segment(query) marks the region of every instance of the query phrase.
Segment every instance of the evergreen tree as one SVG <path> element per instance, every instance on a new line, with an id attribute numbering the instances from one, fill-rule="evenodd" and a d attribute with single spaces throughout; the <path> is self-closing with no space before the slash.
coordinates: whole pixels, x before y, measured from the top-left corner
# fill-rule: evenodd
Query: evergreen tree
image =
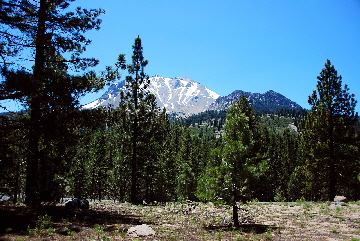
<path id="1" fill-rule="evenodd" d="M 139 188 L 138 178 L 142 165 L 143 165 L 140 151 L 143 147 L 141 145 L 149 141 L 148 136 L 145 134 L 147 126 L 147 118 L 152 108 L 153 110 L 155 97 L 146 90 L 150 83 L 148 75 L 144 72 L 144 68 L 148 65 L 148 61 L 143 58 L 143 51 L 142 42 L 139 36 L 135 40 L 133 47 L 132 63 L 126 66 L 130 75 L 126 76 L 126 86 L 127 91 L 120 94 L 125 103 L 129 113 L 130 123 L 131 141 L 132 145 L 131 152 L 132 150 L 131 159 L 131 195 L 130 199 L 132 203 L 140 203 Z"/>
<path id="2" fill-rule="evenodd" d="M 72 144 L 65 141 L 73 138 L 68 138 L 72 129 L 64 124 L 73 122 L 63 120 L 72 118 L 78 104 L 77 98 L 87 92 L 101 89 L 107 80 L 111 80 L 118 76 L 117 71 L 110 68 L 101 77 L 97 77 L 94 72 L 87 72 L 82 75 L 68 75 L 67 70 L 81 71 L 96 65 L 98 61 L 92 58 L 83 58 L 79 55 L 85 51 L 90 41 L 82 34 L 91 29 L 99 29 L 100 21 L 99 16 L 104 10 L 89 10 L 78 8 L 73 12 L 65 12 L 72 0 L 61 0 L 57 1 L 49 0 L 30 1 L 14 0 L 2 0 L 1 5 L 0 25 L 2 29 L 0 43 L 12 42 L 13 49 L 0 49 L 3 59 L 1 72 L 5 80 L 0 85 L 0 99 L 16 99 L 24 102 L 28 108 L 30 116 L 28 142 L 26 194 L 26 204 L 31 205 L 36 205 L 43 199 L 54 199 L 53 194 L 46 198 L 47 188 L 54 189 L 52 182 L 58 169 L 64 158 L 64 144 Z M 22 67 L 23 63 L 14 65 L 21 57 L 21 50 L 30 49 L 23 54 L 33 53 L 30 60 L 34 65 L 31 71 Z M 45 176 L 44 169 L 49 169 Z M 53 130 L 59 130 L 54 135 Z M 56 157 L 52 159 L 54 151 Z"/>
<path id="3" fill-rule="evenodd" d="M 131 130 L 130 128 L 131 124 L 131 120 L 129 116 L 127 108 L 125 103 L 120 103 L 120 106 L 115 110 L 110 130 L 111 131 L 110 135 L 112 139 L 111 144 L 111 152 L 113 156 L 113 181 L 111 185 L 113 199 L 121 201 L 130 200 L 131 180 L 131 156 L 132 151 L 131 134 Z"/>
<path id="4" fill-rule="evenodd" d="M 159 112 L 150 119 L 151 126 L 147 129 L 153 133 L 149 133 L 149 142 L 146 150 L 147 156 L 143 171 L 145 173 L 146 193 L 145 199 L 148 201 L 171 201 L 174 197 L 174 173 L 176 169 L 176 163 L 173 157 L 172 142 L 171 138 L 173 134 L 168 116 L 164 108 L 163 111 Z M 153 111 L 154 115 L 157 111 Z"/>
<path id="5" fill-rule="evenodd" d="M 251 158 L 255 155 L 253 147 L 255 143 L 252 128 L 255 124 L 253 117 L 253 112 L 245 95 L 244 95 L 230 107 L 226 117 L 224 141 L 225 142 L 224 149 L 224 160 L 229 168 L 230 182 L 229 192 L 231 193 L 231 201 L 233 208 L 233 219 L 235 227 L 239 227 L 238 210 L 237 201 L 244 200 L 248 192 L 249 182 L 250 184 L 253 174 L 251 168 Z"/>
<path id="6" fill-rule="evenodd" d="M 195 200 L 196 184 L 196 176 L 193 163 L 193 160 L 196 159 L 195 152 L 195 145 L 194 141 L 191 136 L 189 128 L 184 128 L 181 135 L 179 145 L 180 147 L 176 157 L 178 171 L 177 174 L 177 199 L 181 201 L 190 200 Z"/>
<path id="7" fill-rule="evenodd" d="M 266 140 L 267 149 L 266 154 L 266 162 L 265 160 L 266 168 L 261 174 L 260 181 L 261 186 L 257 188 L 259 200 L 274 201 L 284 201 L 290 198 L 288 191 L 288 189 L 292 190 L 299 187 L 297 182 L 295 187 L 289 186 L 292 173 L 298 164 L 297 158 L 298 140 L 298 136 L 296 132 L 289 128 L 273 131 L 275 130 L 268 131 L 268 140 Z"/>
<path id="8" fill-rule="evenodd" d="M 226 178 L 230 170 L 225 164 L 223 158 L 222 147 L 220 144 L 218 147 L 214 147 L 210 152 L 209 156 L 209 160 L 205 169 L 200 177 L 199 177 L 196 195 L 199 200 L 203 202 L 225 203 L 229 203 L 230 198 L 231 194 L 230 194 L 228 189 L 230 185 L 227 185 L 228 181 Z"/>
<path id="9" fill-rule="evenodd" d="M 23 193 L 25 186 L 25 166 L 27 139 L 23 137 L 27 136 L 27 131 L 24 125 L 29 116 L 24 112 L 19 112 L 17 113 L 9 113 L 5 115 L 0 115 L 0 137 L 1 135 L 0 144 L 0 189 L 2 193 L 10 196 L 14 204 L 18 202 L 18 196 Z"/>
<path id="10" fill-rule="evenodd" d="M 307 187 L 311 194 L 311 198 L 325 198 L 332 201 L 336 194 L 344 193 L 347 185 L 351 185 L 359 172 L 359 160 L 356 154 L 354 126 L 357 121 L 357 113 L 355 113 L 356 102 L 353 94 L 350 94 L 347 85 L 342 86 L 342 77 L 338 75 L 336 70 L 328 59 L 318 78 L 318 82 L 316 88 L 310 96 L 308 101 L 311 106 L 311 111 L 306 117 L 305 128 L 303 132 L 303 155 L 306 161 L 306 166 L 308 177 Z"/>

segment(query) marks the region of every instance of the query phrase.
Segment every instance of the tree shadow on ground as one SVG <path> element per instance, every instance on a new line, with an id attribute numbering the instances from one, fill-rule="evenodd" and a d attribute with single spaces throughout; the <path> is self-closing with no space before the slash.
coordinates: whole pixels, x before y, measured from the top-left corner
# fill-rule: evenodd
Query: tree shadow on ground
<path id="1" fill-rule="evenodd" d="M 240 227 L 237 228 L 231 225 L 225 225 L 209 226 L 205 228 L 206 230 L 211 231 L 235 231 L 237 230 L 246 233 L 262 234 L 267 232 L 270 230 L 274 231 L 275 230 L 278 228 L 274 226 L 259 224 L 251 223 L 249 224 L 241 224 Z"/>
<path id="2" fill-rule="evenodd" d="M 71 231 L 79 232 L 80 227 L 87 227 L 92 228 L 98 225 L 126 224 L 135 225 L 143 224 L 140 221 L 140 216 L 121 214 L 115 211 L 100 210 L 66 210 L 64 206 L 41 206 L 40 208 L 36 209 L 22 205 L 0 205 L 0 237 L 10 229 L 12 233 L 16 233 L 26 235 L 29 229 L 35 229 L 40 216 L 47 215 L 51 217 L 51 223 L 55 228 L 64 227 L 70 227 Z"/>

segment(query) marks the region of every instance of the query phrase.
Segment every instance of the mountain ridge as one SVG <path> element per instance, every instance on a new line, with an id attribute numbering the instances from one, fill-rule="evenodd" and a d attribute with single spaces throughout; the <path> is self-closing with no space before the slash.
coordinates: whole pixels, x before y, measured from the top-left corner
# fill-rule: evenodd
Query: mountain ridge
<path id="1" fill-rule="evenodd" d="M 246 95 L 250 103 L 254 109 L 260 112 L 273 112 L 280 109 L 291 109 L 300 110 L 304 108 L 289 99 L 283 95 L 272 90 L 267 91 L 264 93 L 255 93 L 247 92 L 240 90 L 235 90 L 227 96 L 219 97 L 215 102 L 211 104 L 208 110 L 221 110 L 228 109 L 232 105 L 234 101 L 238 100 L 242 95 Z"/>
<path id="2" fill-rule="evenodd" d="M 155 95 L 159 108 L 166 108 L 167 113 L 173 113 L 183 115 L 188 115 L 197 114 L 209 110 L 225 110 L 229 108 L 235 100 L 239 99 L 244 93 L 248 98 L 251 105 L 258 111 L 272 112 L 281 109 L 294 109 L 299 110 L 304 108 L 282 95 L 272 90 L 270 90 L 264 93 L 253 93 L 240 90 L 236 90 L 226 96 L 222 96 L 193 80 L 186 77 L 182 77 L 168 78 L 157 75 L 150 78 L 150 84 L 148 87 L 149 92 Z M 102 106 L 109 106 L 117 107 L 120 101 L 120 91 L 126 91 L 125 85 L 125 81 L 120 81 L 122 82 L 113 83 L 101 97 L 83 106 L 84 109 L 95 108 Z"/>
<path id="3" fill-rule="evenodd" d="M 148 87 L 149 92 L 155 95 L 159 107 L 161 108 L 165 107 L 168 113 L 191 114 L 195 114 L 206 110 L 220 95 L 197 82 L 191 79 L 184 77 L 167 78 L 156 75 L 150 78 L 150 84 Z M 106 106 L 110 105 L 116 107 L 121 100 L 120 97 L 120 91 L 126 91 L 125 84 L 125 80 L 117 83 L 112 84 L 106 92 L 101 97 L 94 101 L 81 107 L 84 108 L 95 108 L 101 106 Z"/>

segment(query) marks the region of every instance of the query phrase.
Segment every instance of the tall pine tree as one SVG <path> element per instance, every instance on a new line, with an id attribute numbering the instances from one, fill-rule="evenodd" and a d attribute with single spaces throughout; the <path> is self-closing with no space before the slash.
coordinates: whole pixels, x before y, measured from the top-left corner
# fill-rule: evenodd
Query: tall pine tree
<path id="1" fill-rule="evenodd" d="M 306 118 L 305 129 L 303 132 L 303 153 L 305 157 L 307 173 L 307 186 L 312 198 L 333 200 L 336 194 L 345 194 L 348 185 L 352 183 L 359 171 L 359 162 L 354 141 L 354 126 L 358 119 L 355 111 L 356 101 L 353 94 L 349 93 L 348 85 L 342 86 L 342 77 L 338 75 L 336 70 L 328 59 L 324 67 L 317 78 L 318 82 L 316 88 L 310 96 L 308 101 L 311 106 L 311 110 Z"/>
<path id="2" fill-rule="evenodd" d="M 14 48 L 0 48 L 2 60 L 1 70 L 4 80 L 0 86 L 0 99 L 16 99 L 22 101 L 28 109 L 30 115 L 28 143 L 26 194 L 26 204 L 31 205 L 36 205 L 41 201 L 47 199 L 54 199 L 53 195 L 47 196 L 47 188 L 53 189 L 57 187 L 51 184 L 58 168 L 64 159 L 64 145 L 70 138 L 65 136 L 72 132 L 64 123 L 72 123 L 70 119 L 78 104 L 78 97 L 88 92 L 102 88 L 107 78 L 111 80 L 117 76 L 117 72 L 108 67 L 108 73 L 98 78 L 94 72 L 87 72 L 77 75 L 71 75 L 66 71 L 71 70 L 79 72 L 96 65 L 98 61 L 92 58 L 82 58 L 81 55 L 85 50 L 90 41 L 83 36 L 85 32 L 92 29 L 99 29 L 101 21 L 98 16 L 105 11 L 95 9 L 87 10 L 79 7 L 73 12 L 65 12 L 73 0 L 45 0 L 33 1 L 11 0 L 1 0 L 1 8 L 0 23 L 2 29 L 0 43 L 11 43 Z M 24 60 L 22 53 L 26 56 L 31 55 L 28 64 L 15 65 L 20 59 Z M 21 65 L 29 65 L 33 64 L 33 68 L 24 69 Z M 44 170 L 50 168 L 46 176 Z M 54 130 L 60 130 L 54 134 Z M 55 153 L 56 158 L 52 159 Z"/>
<path id="3" fill-rule="evenodd" d="M 148 61 L 143 58 L 143 50 L 141 38 L 138 36 L 135 40 L 133 47 L 132 63 L 126 66 L 129 74 L 126 78 L 125 88 L 128 90 L 121 93 L 122 98 L 124 101 L 129 114 L 132 149 L 131 158 L 131 193 L 130 198 L 132 203 L 140 203 L 138 176 L 142 165 L 141 161 L 142 161 L 140 150 L 142 149 L 141 144 L 147 143 L 145 142 L 149 140 L 144 140 L 141 138 L 146 138 L 145 132 L 146 126 L 146 120 L 149 110 L 153 106 L 154 98 L 147 90 L 150 81 L 148 75 L 144 72 L 144 68 L 148 65 Z"/>

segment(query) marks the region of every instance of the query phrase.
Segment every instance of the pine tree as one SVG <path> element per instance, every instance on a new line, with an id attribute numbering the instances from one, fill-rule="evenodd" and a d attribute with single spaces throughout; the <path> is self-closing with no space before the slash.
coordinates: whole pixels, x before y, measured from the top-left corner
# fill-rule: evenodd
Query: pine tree
<path id="1" fill-rule="evenodd" d="M 177 199 L 181 201 L 190 200 L 195 200 L 196 181 L 196 177 L 193 163 L 193 159 L 195 159 L 195 144 L 193 139 L 191 136 L 189 128 L 185 127 L 182 132 L 180 139 L 179 146 L 179 151 L 176 159 L 177 161 L 178 172 L 177 185 L 177 195 L 178 195 Z"/>
<path id="2" fill-rule="evenodd" d="M 48 194 L 41 186 L 55 177 L 54 171 L 58 168 L 57 164 L 61 164 L 63 148 L 61 143 L 66 143 L 65 139 L 70 139 L 62 135 L 64 130 L 71 130 L 65 124 L 64 119 L 70 119 L 78 104 L 77 98 L 85 93 L 102 88 L 107 79 L 111 80 L 119 75 L 109 67 L 108 72 L 99 77 L 93 72 L 86 72 L 82 75 L 68 75 L 67 70 L 82 71 L 97 64 L 98 60 L 91 58 L 83 58 L 79 55 L 85 51 L 90 41 L 82 34 L 91 29 L 99 29 L 100 21 L 99 16 L 104 10 L 89 10 L 78 8 L 73 12 L 64 12 L 69 6 L 71 0 L 52 1 L 48 0 L 31 1 L 11 0 L 2 0 L 1 5 L 0 25 L 2 29 L 0 43 L 11 43 L 14 48 L 1 49 L 1 55 L 3 59 L 1 72 L 5 80 L 0 86 L 0 99 L 17 99 L 23 102 L 28 107 L 30 116 L 28 140 L 29 138 L 27 165 L 26 204 L 31 205 L 36 205 L 44 198 L 41 193 Z M 22 67 L 23 63 L 16 65 L 22 57 L 22 50 L 27 50 L 23 54 L 33 53 L 30 59 L 30 63 L 34 63 L 32 71 Z M 49 163 L 50 153 L 55 152 L 58 157 Z M 51 175 L 47 177 L 41 169 L 50 168 Z M 60 130 L 56 135 L 51 134 L 51 130 Z M 44 177 L 45 183 L 39 179 Z M 55 145 L 56 149 L 51 150 Z"/>
<path id="3" fill-rule="evenodd" d="M 310 96 L 308 101 L 311 106 L 311 112 L 306 116 L 305 129 L 303 135 L 303 151 L 306 161 L 306 166 L 308 173 L 308 187 L 311 191 L 312 197 L 316 199 L 325 198 L 332 201 L 336 194 L 340 193 L 346 189 L 346 182 L 354 178 L 359 172 L 359 168 L 358 159 L 355 155 L 354 147 L 354 126 L 357 120 L 357 113 L 355 113 L 356 100 L 354 99 L 354 95 L 349 93 L 348 85 L 342 86 L 342 77 L 338 75 L 336 70 L 328 59 L 324 67 L 317 78 L 318 82 L 316 88 Z"/>
<path id="4" fill-rule="evenodd" d="M 27 135 L 27 131 L 23 124 L 28 119 L 28 115 L 24 112 L 19 112 L 17 113 L 9 113 L 5 115 L 0 115 L 0 137 L 1 135 L 0 144 L 0 185 L 2 189 L 2 193 L 11 196 L 14 204 L 17 203 L 18 198 L 23 191 L 25 186 L 24 185 L 25 176 L 24 161 L 26 154 L 27 139 L 23 137 Z"/>
<path id="5" fill-rule="evenodd" d="M 269 138 L 266 143 L 267 147 L 268 147 L 266 155 L 267 158 L 266 163 L 266 170 L 261 175 L 260 182 L 261 184 L 260 189 L 263 199 L 271 201 L 284 201 L 289 198 L 288 189 L 289 187 L 291 191 L 293 187 L 289 185 L 292 174 L 298 163 L 297 162 L 298 136 L 296 132 L 289 128 L 282 130 L 271 131 L 267 134 Z M 299 188 L 298 182 L 294 188 Z M 294 198 L 298 200 L 298 197 Z"/>
<path id="6" fill-rule="evenodd" d="M 150 81 L 148 75 L 144 72 L 144 68 L 148 65 L 148 61 L 143 58 L 143 50 L 141 38 L 138 36 L 135 40 L 133 47 L 132 63 L 126 66 L 130 75 L 126 76 L 126 86 L 127 91 L 121 93 L 122 98 L 126 104 L 131 120 L 130 123 L 132 149 L 131 160 L 131 195 L 130 199 L 132 203 L 140 203 L 139 188 L 138 178 L 141 167 L 142 166 L 140 153 L 141 143 L 145 143 L 149 140 L 142 140 L 142 138 L 146 138 L 145 132 L 146 128 L 146 119 L 154 101 L 154 96 L 150 94 L 147 90 Z"/>
<path id="7" fill-rule="evenodd" d="M 224 127 L 225 131 L 224 139 L 225 143 L 224 150 L 224 158 L 227 165 L 230 169 L 230 179 L 231 187 L 228 189 L 231 194 L 233 210 L 233 219 L 235 227 L 239 227 L 238 210 L 237 202 L 244 199 L 246 194 L 246 190 L 252 177 L 251 169 L 249 169 L 250 160 L 254 155 L 253 147 L 255 143 L 253 136 L 253 132 L 250 127 L 254 125 L 252 111 L 247 100 L 245 95 L 244 95 L 230 107 L 226 118 L 226 122 Z"/>

